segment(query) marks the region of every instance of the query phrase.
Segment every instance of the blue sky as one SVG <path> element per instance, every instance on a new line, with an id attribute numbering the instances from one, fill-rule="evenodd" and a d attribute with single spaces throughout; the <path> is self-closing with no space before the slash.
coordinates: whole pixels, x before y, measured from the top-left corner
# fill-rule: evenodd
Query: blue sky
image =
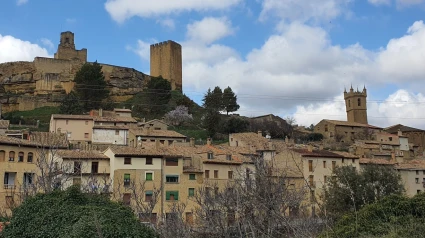
<path id="1" fill-rule="evenodd" d="M 397 123 L 425 128 L 425 83 L 425 32 L 425 0 L 229 0 L 158 0 L 154 1 L 130 0 L 86 0 L 60 1 L 4 0 L 0 7 L 0 62 L 23 60 L 31 61 L 35 56 L 51 56 L 56 51 L 60 32 L 69 30 L 75 33 L 77 49 L 87 48 L 89 60 L 134 68 L 149 73 L 149 44 L 170 39 L 183 45 L 183 76 L 184 92 L 198 102 L 208 87 L 219 86 L 223 87 L 231 86 L 238 94 L 241 107 L 240 113 L 249 116 L 272 113 L 283 117 L 294 116 L 299 124 L 307 125 L 318 122 L 324 118 L 345 120 L 342 91 L 351 84 L 361 89 L 365 83 L 368 89 L 369 122 L 382 127 Z"/>

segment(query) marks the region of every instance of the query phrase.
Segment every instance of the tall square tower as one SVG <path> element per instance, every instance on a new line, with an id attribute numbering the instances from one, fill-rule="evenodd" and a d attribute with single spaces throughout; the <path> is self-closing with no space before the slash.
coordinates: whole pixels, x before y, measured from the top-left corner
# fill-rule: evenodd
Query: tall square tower
<path id="1" fill-rule="evenodd" d="M 156 77 L 161 76 L 166 79 L 171 83 L 172 90 L 182 90 L 182 49 L 181 45 L 173 41 L 169 40 L 167 41 L 151 45 L 150 48 L 150 75 Z"/>

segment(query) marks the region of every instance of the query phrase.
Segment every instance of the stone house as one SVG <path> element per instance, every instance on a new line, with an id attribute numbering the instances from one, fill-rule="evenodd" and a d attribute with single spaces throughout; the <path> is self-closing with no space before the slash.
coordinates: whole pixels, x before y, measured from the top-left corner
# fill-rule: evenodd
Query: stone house
<path id="1" fill-rule="evenodd" d="M 399 173 L 403 182 L 406 191 L 406 195 L 411 196 L 421 193 L 425 191 L 425 160 L 414 160 L 403 163 L 395 164 L 395 168 Z"/>
<path id="2" fill-rule="evenodd" d="M 375 133 L 382 131 L 382 128 L 375 126 L 353 122 L 342 121 L 323 119 L 314 127 L 314 133 L 320 133 L 325 137 L 323 138 L 334 140 L 340 142 L 353 142 L 357 139 L 362 137 L 363 135 L 367 136 L 367 135 L 371 136 Z"/>
<path id="3" fill-rule="evenodd" d="M 409 141 L 409 143 L 414 143 L 412 144 L 418 146 L 418 154 L 419 156 L 423 155 L 423 151 L 425 150 L 425 130 L 420 129 L 406 126 L 401 124 L 397 124 L 383 129 L 388 133 L 396 135 L 399 134 L 399 130 L 402 134 L 402 135 L 407 137 Z"/>
<path id="4" fill-rule="evenodd" d="M 140 147 L 144 143 L 155 142 L 157 139 L 162 145 L 166 145 L 170 146 L 177 142 L 186 142 L 187 137 L 175 131 L 167 130 L 161 130 L 163 129 L 156 130 L 152 127 L 147 128 L 130 128 L 128 135 L 128 144 L 132 147 Z"/>

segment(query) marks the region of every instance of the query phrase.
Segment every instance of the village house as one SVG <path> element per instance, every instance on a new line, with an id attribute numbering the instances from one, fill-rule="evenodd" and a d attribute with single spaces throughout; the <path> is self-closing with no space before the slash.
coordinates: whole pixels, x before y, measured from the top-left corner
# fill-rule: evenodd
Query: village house
<path id="1" fill-rule="evenodd" d="M 414 160 L 403 163 L 395 164 L 395 168 L 399 173 L 403 182 L 406 194 L 411 197 L 417 194 L 425 191 L 425 160 Z"/>
<path id="2" fill-rule="evenodd" d="M 170 146 L 177 142 L 181 143 L 186 141 L 187 137 L 175 131 L 170 130 L 156 129 L 153 127 L 149 127 L 145 128 L 130 128 L 129 133 L 128 139 L 130 147 L 140 147 L 143 143 L 150 142 L 154 142 L 158 139 L 161 145 L 165 145 Z"/>
<path id="3" fill-rule="evenodd" d="M 21 196 L 20 195 L 31 187 L 35 182 L 40 171 L 40 164 L 37 164 L 38 159 L 43 158 L 48 159 L 52 148 L 64 149 L 68 148 L 65 137 L 64 135 L 58 135 L 40 132 L 32 136 L 31 140 L 26 140 L 4 136 L 0 136 L 0 174 L 3 178 L 3 186 L 0 187 L 0 209 L 4 208 L 6 213 L 10 213 L 10 209 L 15 205 L 19 204 Z"/>
<path id="4" fill-rule="evenodd" d="M 418 156 L 422 156 L 425 149 L 425 130 L 415 128 L 402 125 L 403 124 L 398 124 L 385 128 L 384 130 L 388 133 L 397 135 L 401 132 L 404 137 L 405 135 L 408 139 L 410 141 L 408 142 L 413 144 L 411 149 L 414 149 L 416 153 Z M 416 148 L 412 147 L 416 146 Z"/>

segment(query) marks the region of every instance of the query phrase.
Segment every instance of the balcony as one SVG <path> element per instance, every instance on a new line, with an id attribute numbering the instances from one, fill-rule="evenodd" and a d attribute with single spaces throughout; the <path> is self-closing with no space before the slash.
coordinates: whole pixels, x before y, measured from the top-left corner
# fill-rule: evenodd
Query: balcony
<path id="1" fill-rule="evenodd" d="M 15 189 L 16 187 L 16 185 L 12 184 L 4 184 L 4 189 Z"/>

